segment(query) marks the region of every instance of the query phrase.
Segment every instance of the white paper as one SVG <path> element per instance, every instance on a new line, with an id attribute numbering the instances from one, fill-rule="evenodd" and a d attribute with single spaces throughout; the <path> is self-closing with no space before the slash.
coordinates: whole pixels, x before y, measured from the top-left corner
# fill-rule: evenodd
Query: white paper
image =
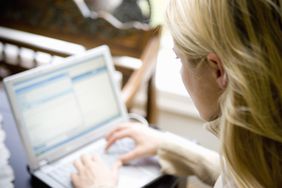
<path id="1" fill-rule="evenodd" d="M 9 164 L 10 153 L 5 145 L 5 141 L 6 135 L 3 129 L 2 128 L 3 121 L 3 117 L 0 113 L 0 155 L 1 153 L 0 158 L 0 187 L 11 188 L 15 187 L 14 186 L 12 182 L 14 179 L 14 175 L 13 170 Z"/>

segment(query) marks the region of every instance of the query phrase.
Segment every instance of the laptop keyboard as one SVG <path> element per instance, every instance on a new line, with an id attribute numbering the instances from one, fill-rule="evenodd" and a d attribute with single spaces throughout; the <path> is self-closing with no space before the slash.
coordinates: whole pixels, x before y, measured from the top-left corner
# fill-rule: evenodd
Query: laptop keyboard
<path id="1" fill-rule="evenodd" d="M 91 155 L 97 155 L 103 159 L 109 166 L 112 166 L 120 155 L 125 153 L 133 149 L 134 145 L 134 142 L 128 139 L 123 139 L 118 141 L 109 149 L 107 153 L 106 154 L 104 150 L 105 146 L 104 144 L 100 144 L 98 148 L 95 148 L 95 151 L 91 150 L 92 151 L 85 152 Z M 76 171 L 75 167 L 73 165 L 73 161 L 75 160 L 71 160 L 70 162 L 57 166 L 53 169 L 48 172 L 48 175 L 57 181 L 65 187 L 72 187 L 71 178 L 70 179 L 70 174 L 77 172 Z"/>

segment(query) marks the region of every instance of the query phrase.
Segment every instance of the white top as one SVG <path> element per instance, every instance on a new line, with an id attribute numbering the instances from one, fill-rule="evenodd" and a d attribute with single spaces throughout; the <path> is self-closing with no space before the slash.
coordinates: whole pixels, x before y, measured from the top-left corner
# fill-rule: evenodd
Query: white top
<path id="1" fill-rule="evenodd" d="M 218 153 L 212 150 L 210 150 L 194 143 L 186 139 L 184 139 L 170 133 L 166 133 L 165 139 L 158 150 L 158 154 L 160 163 L 161 164 L 162 172 L 174 175 L 183 176 L 196 175 L 199 179 L 215 188 L 232 188 L 236 187 L 233 181 L 224 174 L 223 171 L 220 160 L 220 157 Z M 218 136 L 219 124 L 219 119 L 205 124 L 204 127 L 216 136 Z"/>

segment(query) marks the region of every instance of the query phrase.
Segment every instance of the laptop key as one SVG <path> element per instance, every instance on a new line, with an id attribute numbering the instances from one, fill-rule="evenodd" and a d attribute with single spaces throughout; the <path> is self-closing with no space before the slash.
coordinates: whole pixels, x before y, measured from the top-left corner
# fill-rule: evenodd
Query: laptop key
<path id="1" fill-rule="evenodd" d="M 50 172 L 49 175 L 50 176 L 54 179 L 62 184 L 63 186 L 68 187 L 72 187 L 71 178 L 70 176 L 71 174 L 76 172 L 76 170 L 72 163 L 66 163 L 62 165 L 61 165 Z"/>
<path id="2" fill-rule="evenodd" d="M 134 147 L 134 142 L 131 140 L 127 139 L 123 139 L 119 141 L 118 141 L 110 148 L 108 152 L 105 152 L 104 147 L 105 149 L 104 145 L 100 145 L 100 147 L 99 148 L 95 148 L 95 151 L 89 151 L 88 155 L 89 154 L 93 156 L 94 154 L 99 156 L 102 159 L 110 166 L 111 166 L 115 163 L 119 156 L 133 149 Z M 48 173 L 50 177 L 51 177 L 62 184 L 63 186 L 68 187 L 72 187 L 72 185 L 70 175 L 73 173 L 77 172 L 76 168 L 74 167 L 73 162 L 71 162 L 65 163 L 58 166 L 52 170 Z"/>

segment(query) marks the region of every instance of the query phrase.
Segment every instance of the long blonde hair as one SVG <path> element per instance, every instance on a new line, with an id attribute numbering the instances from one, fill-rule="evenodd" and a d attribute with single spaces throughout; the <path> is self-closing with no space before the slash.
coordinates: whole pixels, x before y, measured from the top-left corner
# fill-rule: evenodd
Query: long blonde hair
<path id="1" fill-rule="evenodd" d="M 222 61 L 228 80 L 228 85 L 220 99 L 221 120 L 220 127 L 221 150 L 228 173 L 238 187 L 265 187 L 269 188 L 282 187 L 282 56 L 282 0 L 170 0 L 166 13 L 166 21 L 177 46 L 191 58 L 198 59 L 204 58 L 211 52 L 216 53 Z"/>

